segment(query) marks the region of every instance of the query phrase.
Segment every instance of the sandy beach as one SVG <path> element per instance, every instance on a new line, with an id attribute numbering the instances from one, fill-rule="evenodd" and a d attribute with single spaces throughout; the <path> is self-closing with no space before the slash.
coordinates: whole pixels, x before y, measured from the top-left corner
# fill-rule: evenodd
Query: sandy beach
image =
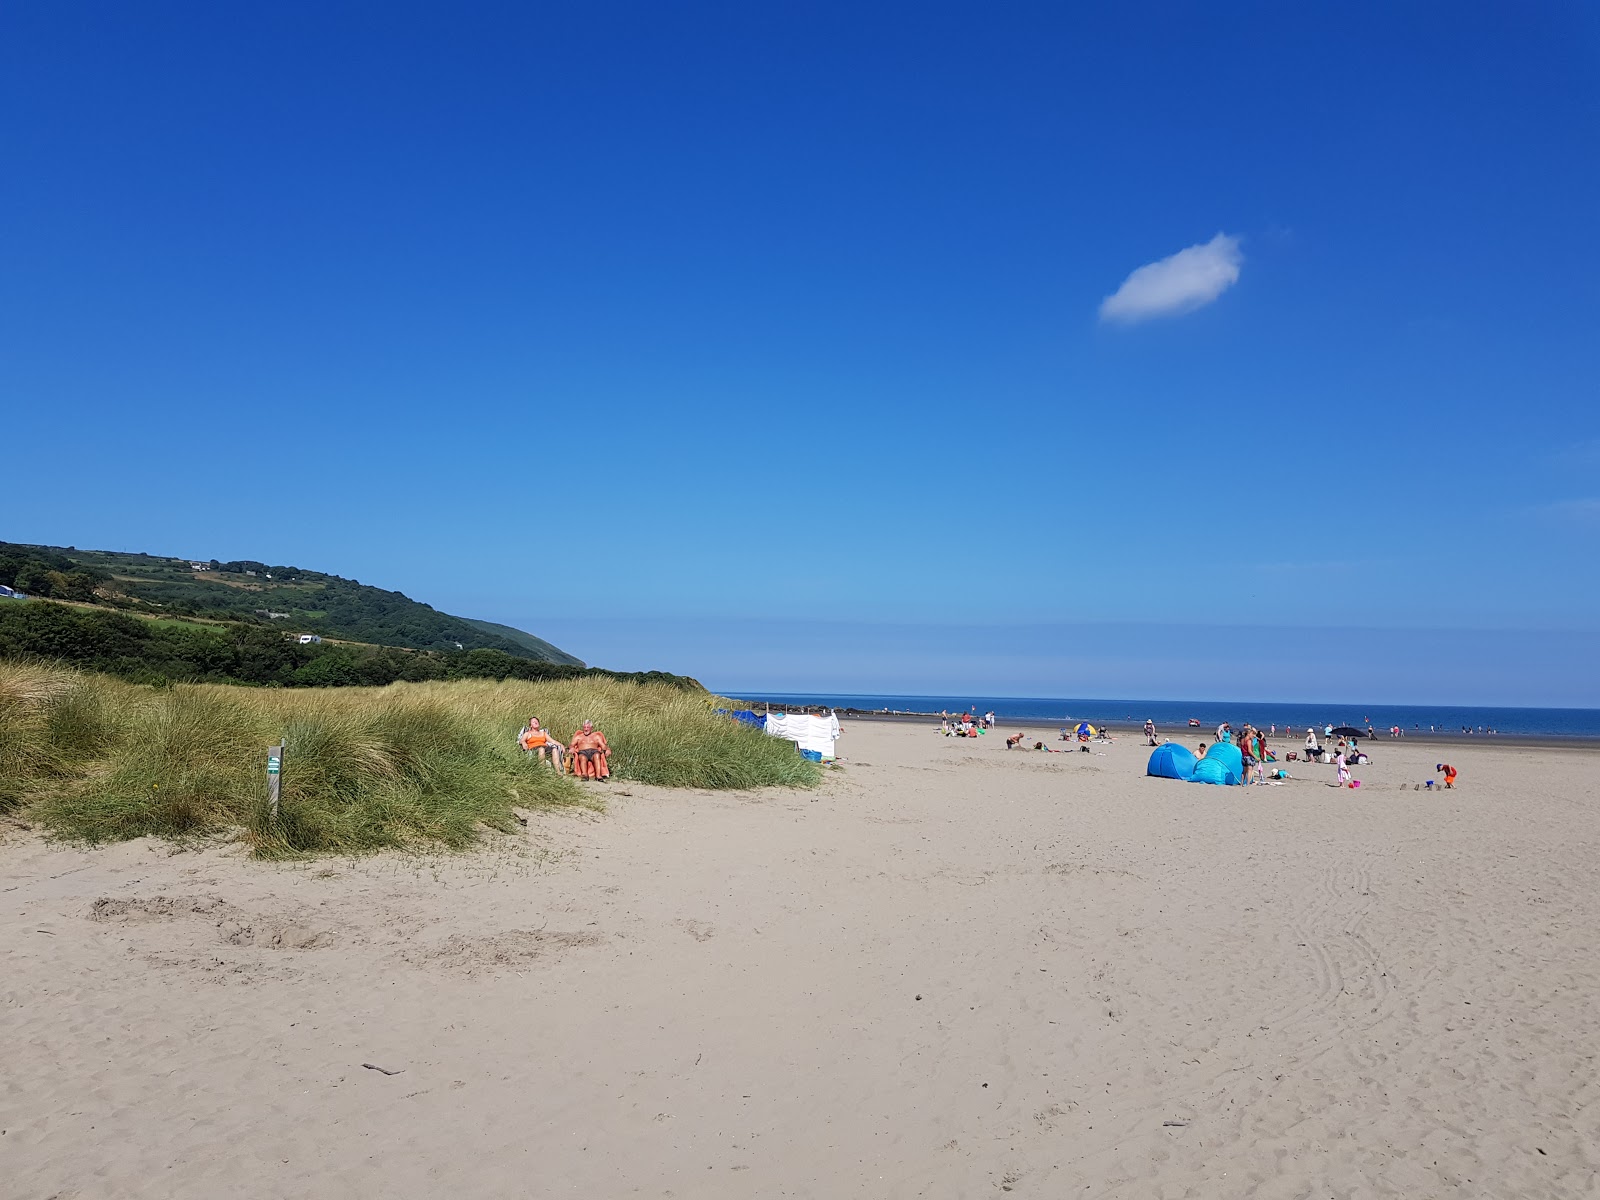
<path id="1" fill-rule="evenodd" d="M 817 792 L 710 793 L 612 785 L 607 813 L 535 816 L 527 833 L 469 855 L 261 865 L 229 845 L 180 851 L 148 840 L 85 851 L 9 828 L 0 842 L 0 1193 L 10 1200 L 122 1197 L 452 1197 L 1552 1196 L 1600 1196 L 1600 754 L 1491 745 L 1451 748 L 1461 787 L 1445 795 L 1412 788 L 1431 775 L 1437 747 L 1378 743 L 1359 792 L 1329 788 L 1332 767 L 1302 767 L 1285 786 L 1221 789 L 1144 778 L 1141 738 L 1060 754 L 1006 752 L 999 733 L 965 742 L 910 724 L 853 722 L 838 746 L 844 763 Z"/>

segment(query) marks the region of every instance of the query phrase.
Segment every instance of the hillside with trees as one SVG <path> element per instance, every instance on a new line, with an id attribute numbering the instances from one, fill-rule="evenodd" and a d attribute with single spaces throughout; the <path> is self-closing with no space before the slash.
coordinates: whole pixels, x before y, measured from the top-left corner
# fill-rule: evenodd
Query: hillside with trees
<path id="1" fill-rule="evenodd" d="M 205 624 L 177 618 L 146 618 L 106 608 L 31 598 L 25 601 L 0 600 L 0 660 L 47 660 L 159 686 L 179 682 L 210 682 L 275 687 L 383 686 L 390 683 L 464 679 L 513 679 L 531 681 L 600 677 L 702 690 L 695 680 L 660 672 L 616 672 L 530 658 L 487 647 L 442 652 L 350 643 L 305 643 L 274 629 L 232 622 Z"/>
<path id="2" fill-rule="evenodd" d="M 305 633 L 385 647 L 442 653 L 490 650 L 515 658 L 581 669 L 583 661 L 522 630 L 445 614 L 405 595 L 318 571 L 251 560 L 201 561 L 148 555 L 0 542 L 0 584 L 36 597 L 88 604 L 142 615 L 220 620 L 281 635 Z"/>

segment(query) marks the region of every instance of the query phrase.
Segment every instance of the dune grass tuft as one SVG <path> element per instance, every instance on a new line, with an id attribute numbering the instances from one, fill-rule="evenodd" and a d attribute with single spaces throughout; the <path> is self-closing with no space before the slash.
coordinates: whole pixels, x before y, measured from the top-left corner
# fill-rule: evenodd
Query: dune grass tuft
<path id="1" fill-rule="evenodd" d="M 604 787 L 580 784 L 521 754 L 514 735 L 528 715 L 536 715 L 564 743 L 583 719 L 594 719 L 613 745 L 613 778 L 665 785 L 728 788 L 814 785 L 821 774 L 786 742 L 715 715 L 710 698 L 667 686 L 610 680 L 437 682 L 366 688 L 285 690 L 184 684 L 158 690 L 84 672 L 0 662 L 0 811 L 24 808 L 56 835 L 92 843 L 150 836 L 179 840 L 235 833 L 263 857 L 430 847 L 467 848 L 486 831 L 516 828 L 515 809 L 602 803 Z M 279 812 L 267 812 L 265 783 L 265 748 L 283 738 L 287 744 Z"/>

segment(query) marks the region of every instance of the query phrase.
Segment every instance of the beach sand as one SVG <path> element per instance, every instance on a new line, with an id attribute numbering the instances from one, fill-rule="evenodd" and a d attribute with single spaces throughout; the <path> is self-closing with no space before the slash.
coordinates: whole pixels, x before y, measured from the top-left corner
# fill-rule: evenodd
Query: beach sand
<path id="1" fill-rule="evenodd" d="M 1451 749 L 1461 787 L 1444 795 L 1410 789 L 1432 775 L 1437 749 L 1378 742 L 1358 792 L 1327 787 L 1332 767 L 1302 767 L 1286 786 L 1220 789 L 1144 778 L 1140 738 L 1063 754 L 1006 752 L 998 732 L 969 743 L 914 726 L 850 722 L 839 745 L 845 763 L 817 793 L 710 794 L 613 784 L 607 814 L 535 816 L 528 833 L 467 856 L 260 865 L 229 846 L 179 852 L 149 841 L 84 851 L 11 830 L 0 845 L 0 1191 L 8 1200 L 101 1197 L 429 1197 L 1548 1196 L 1600 1196 L 1600 755 L 1486 745 Z"/>

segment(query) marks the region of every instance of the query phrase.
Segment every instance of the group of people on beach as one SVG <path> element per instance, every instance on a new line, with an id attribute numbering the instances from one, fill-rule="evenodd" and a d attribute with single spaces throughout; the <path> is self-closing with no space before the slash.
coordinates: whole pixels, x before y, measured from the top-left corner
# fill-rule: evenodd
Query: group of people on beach
<path id="1" fill-rule="evenodd" d="M 1243 782 L 1249 784 L 1265 783 L 1265 764 L 1277 761 L 1277 755 L 1268 748 L 1268 733 L 1247 723 L 1236 737 L 1230 722 L 1224 722 L 1216 728 L 1215 740 L 1218 745 L 1236 744 L 1241 753 Z M 1200 742 L 1197 751 L 1197 758 L 1205 759 L 1208 747 L 1206 742 Z M 1147 721 L 1147 736 L 1153 740 L 1153 723 Z"/>
<path id="2" fill-rule="evenodd" d="M 971 713 L 957 714 L 953 721 L 947 712 L 941 713 L 941 722 L 940 731 L 944 736 L 969 737 L 977 737 L 995 725 L 995 714 L 991 711 L 981 716 Z"/>
<path id="3" fill-rule="evenodd" d="M 610 774 L 608 763 L 610 748 L 604 734 L 595 727 L 592 720 L 585 720 L 565 747 L 545 730 L 536 716 L 530 716 L 526 725 L 518 733 L 518 744 L 525 753 L 551 763 L 558 772 L 565 771 L 586 779 L 607 780 Z"/>

